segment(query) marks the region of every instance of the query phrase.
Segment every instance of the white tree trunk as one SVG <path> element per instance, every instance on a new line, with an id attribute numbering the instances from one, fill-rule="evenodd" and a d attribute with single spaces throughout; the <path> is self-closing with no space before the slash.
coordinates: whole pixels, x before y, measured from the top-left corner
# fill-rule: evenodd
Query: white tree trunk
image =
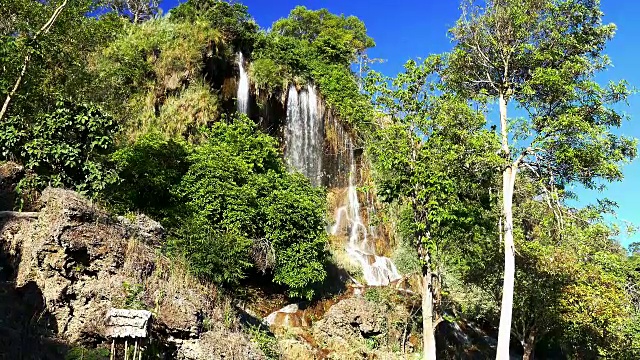
<path id="1" fill-rule="evenodd" d="M 504 234 L 503 238 L 504 246 L 504 277 L 497 350 L 496 360 L 508 360 L 510 352 L 509 350 L 510 342 L 515 273 L 515 258 L 513 234 L 513 225 L 512 206 L 515 181 L 518 168 L 518 163 L 509 165 L 503 172 L 503 200 Z M 509 158 L 508 136 L 507 121 L 507 103 L 502 93 L 499 98 L 502 141 L 503 152 L 508 160 Z"/>
<path id="2" fill-rule="evenodd" d="M 433 289 L 431 285 L 431 281 L 432 273 L 430 267 L 429 263 L 427 273 L 423 273 L 423 289 L 422 300 L 423 322 L 423 360 L 436 360 L 436 347 L 434 322 Z"/>

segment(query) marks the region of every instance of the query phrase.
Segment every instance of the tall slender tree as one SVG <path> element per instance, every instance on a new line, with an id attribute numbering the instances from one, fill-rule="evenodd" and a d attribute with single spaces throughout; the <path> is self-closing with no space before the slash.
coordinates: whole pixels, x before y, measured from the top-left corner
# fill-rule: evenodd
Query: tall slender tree
<path id="1" fill-rule="evenodd" d="M 383 78 L 374 73 L 369 74 L 367 88 L 372 94 L 379 111 L 384 114 L 368 142 L 368 152 L 374 165 L 374 173 L 380 197 L 386 202 L 398 202 L 408 207 L 411 218 L 405 236 L 413 243 L 420 258 L 422 283 L 423 355 L 425 360 L 436 360 L 435 329 L 444 318 L 441 298 L 443 283 L 439 264 L 443 262 L 442 254 L 459 242 L 467 240 L 475 234 L 473 230 L 491 204 L 483 187 L 491 177 L 489 169 L 493 166 L 484 154 L 497 151 L 497 144 L 492 134 L 482 129 L 484 125 L 484 117 L 460 98 L 442 91 L 437 74 L 442 65 L 442 59 L 438 56 L 432 56 L 420 64 L 410 60 L 405 66 L 405 71 L 393 79 Z M 374 86 L 369 82 L 373 79 L 378 80 Z"/>
<path id="2" fill-rule="evenodd" d="M 508 360 L 511 326 L 515 268 L 512 203 L 518 172 L 524 167 L 544 181 L 551 191 L 574 181 L 590 188 L 598 187 L 596 180 L 617 181 L 622 180 L 621 164 L 636 157 L 636 140 L 613 133 L 611 129 L 620 127 L 625 117 L 610 106 L 628 99 L 629 91 L 624 81 L 601 86 L 594 79 L 597 73 L 607 68 L 610 62 L 603 52 L 605 45 L 614 35 L 616 27 L 612 24 L 604 24 L 599 0 L 486 0 L 480 5 L 471 1 L 463 3 L 461 16 L 451 33 L 456 46 L 450 55 L 450 64 L 445 76 L 446 81 L 460 92 L 476 99 L 497 100 L 499 107 L 499 125 L 497 129 L 502 144 L 501 153 L 504 160 L 502 168 L 502 195 L 504 263 L 504 273 L 497 359 Z M 518 119 L 509 119 L 508 110 L 517 106 L 525 116 Z"/>

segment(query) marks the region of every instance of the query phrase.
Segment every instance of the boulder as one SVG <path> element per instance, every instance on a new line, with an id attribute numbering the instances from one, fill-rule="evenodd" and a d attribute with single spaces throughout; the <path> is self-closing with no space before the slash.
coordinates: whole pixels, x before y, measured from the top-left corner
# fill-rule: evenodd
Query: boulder
<path id="1" fill-rule="evenodd" d="M 388 311 L 381 305 L 370 302 L 361 297 L 353 297 L 341 301 L 331 307 L 322 320 L 315 323 L 313 327 L 314 336 L 318 339 L 325 339 L 340 340 L 349 342 L 358 341 L 379 335 L 383 332 L 386 325 L 386 320 L 385 315 Z"/>

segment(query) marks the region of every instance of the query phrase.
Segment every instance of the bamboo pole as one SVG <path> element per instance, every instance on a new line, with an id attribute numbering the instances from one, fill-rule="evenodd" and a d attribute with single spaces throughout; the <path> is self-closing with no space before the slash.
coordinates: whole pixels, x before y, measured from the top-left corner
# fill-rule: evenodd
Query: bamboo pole
<path id="1" fill-rule="evenodd" d="M 114 360 L 115 352 L 115 339 L 112 339 L 111 349 L 110 354 L 110 360 Z"/>
<path id="2" fill-rule="evenodd" d="M 125 340 L 125 347 L 124 360 L 128 360 L 128 342 L 129 341 Z"/>
<path id="3" fill-rule="evenodd" d="M 138 347 L 138 340 L 137 337 L 134 341 L 134 347 L 133 360 L 136 360 Z"/>

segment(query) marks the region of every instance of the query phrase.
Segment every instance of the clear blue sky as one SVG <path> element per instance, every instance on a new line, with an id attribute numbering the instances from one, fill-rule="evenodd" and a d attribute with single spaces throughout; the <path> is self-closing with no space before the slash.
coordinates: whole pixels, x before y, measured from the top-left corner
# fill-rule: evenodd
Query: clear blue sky
<path id="1" fill-rule="evenodd" d="M 447 31 L 455 22 L 459 15 L 458 0 L 431 1 L 419 0 L 408 1 L 358 0 L 336 0 L 324 1 L 302 0 L 293 1 L 289 0 L 245 0 L 241 2 L 249 7 L 249 11 L 261 27 L 268 28 L 275 20 L 288 15 L 289 11 L 297 5 L 303 5 L 311 9 L 327 8 L 333 13 L 358 16 L 366 24 L 369 34 L 376 42 L 377 46 L 369 51 L 370 57 L 386 59 L 386 63 L 376 66 L 376 69 L 388 75 L 394 75 L 402 70 L 402 65 L 410 58 L 425 57 L 433 53 L 441 53 L 449 50 L 452 45 L 447 35 Z M 640 10 L 640 1 L 622 0 L 603 0 L 602 5 L 606 22 L 614 22 L 618 27 L 617 35 L 609 45 L 607 51 L 615 66 L 599 77 L 600 81 L 627 79 L 632 86 L 640 88 L 640 23 L 636 21 Z M 596 198 L 607 197 L 620 205 L 615 222 L 629 221 L 640 225 L 640 175 L 640 159 L 625 167 L 625 180 L 620 183 L 610 184 L 605 192 L 601 193 L 575 189 L 583 204 L 594 202 Z M 630 106 L 624 109 L 632 119 L 623 125 L 619 133 L 640 138 L 640 94 L 630 99 Z M 166 12 L 179 2 L 174 0 L 165 0 L 161 5 Z M 640 233 L 631 239 L 623 235 L 620 239 L 625 246 L 632 241 L 640 241 Z"/>

